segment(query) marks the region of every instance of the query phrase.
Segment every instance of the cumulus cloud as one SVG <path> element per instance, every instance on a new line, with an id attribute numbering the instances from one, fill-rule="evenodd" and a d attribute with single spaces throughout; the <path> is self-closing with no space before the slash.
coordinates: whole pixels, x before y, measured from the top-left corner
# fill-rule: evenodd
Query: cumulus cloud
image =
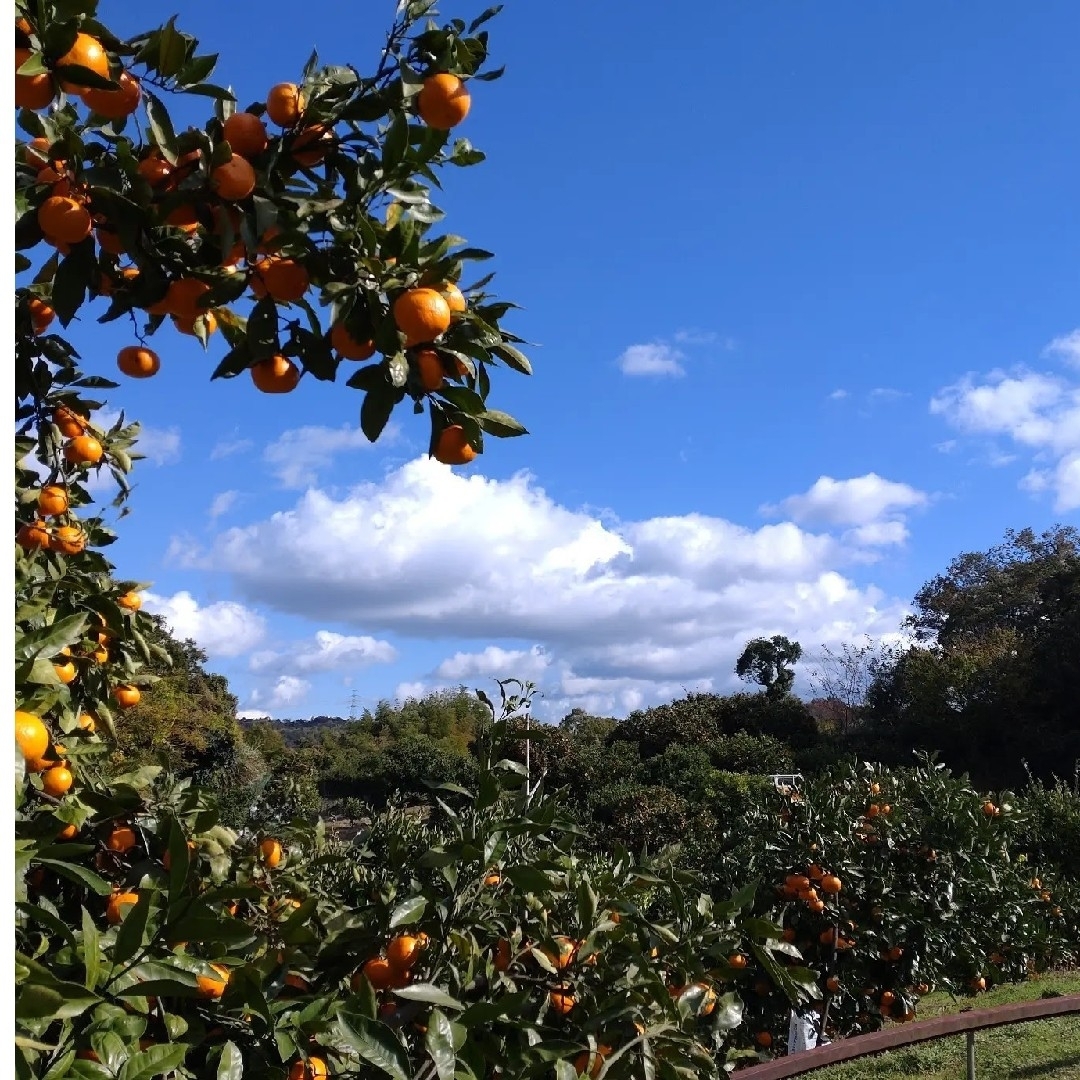
<path id="1" fill-rule="evenodd" d="M 148 593 L 144 596 L 147 610 L 163 616 L 171 632 L 180 639 L 192 639 L 211 656 L 231 657 L 243 654 L 261 642 L 266 632 L 265 620 L 259 614 L 242 604 L 231 601 L 218 601 L 202 606 L 188 591 L 180 591 L 169 597 Z"/>
<path id="2" fill-rule="evenodd" d="M 1053 492 L 1056 512 L 1067 512 L 1080 508 L 1080 383 L 1055 373 L 1035 372 L 1021 368 L 1008 373 L 998 369 L 981 376 L 969 374 L 938 392 L 930 401 L 930 410 L 964 435 L 985 439 L 1008 439 L 1016 449 L 1029 451 L 1032 466 L 1019 485 L 1030 493 Z M 1071 357 L 1070 349 L 1080 341 L 1080 332 L 1075 331 L 1052 342 L 1045 352 Z M 1005 464 L 1016 457 L 993 446 L 984 458 L 990 464 Z"/>
<path id="3" fill-rule="evenodd" d="M 866 556 L 859 538 L 807 531 L 789 520 L 751 529 L 699 513 L 626 522 L 558 505 L 524 472 L 504 481 L 459 474 L 421 458 L 344 494 L 310 489 L 273 518 L 219 533 L 201 565 L 230 575 L 240 597 L 292 615 L 343 624 L 361 635 L 393 633 L 430 640 L 478 641 L 478 649 L 455 652 L 436 667 L 423 685 L 534 671 L 550 694 L 619 704 L 727 677 L 748 637 L 784 632 L 806 641 L 836 642 L 895 630 L 907 607 L 871 586 L 858 586 L 840 570 Z M 882 518 L 849 511 L 841 521 L 880 529 L 864 542 L 881 543 Z"/>
<path id="4" fill-rule="evenodd" d="M 212 501 L 208 513 L 211 520 L 215 520 L 226 513 L 235 505 L 240 493 L 235 490 L 227 490 L 217 494 Z"/>
<path id="5" fill-rule="evenodd" d="M 1046 347 L 1043 353 L 1044 357 L 1059 357 L 1069 364 L 1080 368 L 1080 328 L 1076 328 L 1066 334 L 1054 338 Z"/>
<path id="6" fill-rule="evenodd" d="M 617 358 L 617 363 L 623 374 L 630 376 L 655 376 L 678 377 L 686 375 L 682 362 L 684 358 L 680 351 L 667 344 L 655 343 L 631 345 Z"/>
<path id="7" fill-rule="evenodd" d="M 872 472 L 863 476 L 842 480 L 823 475 L 804 493 L 791 496 L 774 505 L 765 505 L 760 510 L 766 514 L 786 513 L 796 522 L 837 527 L 853 527 L 856 531 L 852 539 L 861 544 L 899 543 L 905 539 L 904 516 L 908 511 L 925 506 L 928 502 L 928 495 L 905 483 L 890 481 Z"/>
<path id="8" fill-rule="evenodd" d="M 251 703 L 262 708 L 245 710 L 249 714 L 253 713 L 257 716 L 265 715 L 267 711 L 277 710 L 301 701 L 311 689 L 312 684 L 308 681 L 292 675 L 280 675 L 269 689 L 255 689 L 251 695 Z"/>
<path id="9" fill-rule="evenodd" d="M 273 442 L 265 448 L 263 456 L 282 485 L 287 488 L 303 488 L 317 483 L 319 470 L 329 466 L 337 455 L 345 452 L 370 449 L 373 445 L 359 428 L 346 424 L 339 428 L 309 426 L 285 431 Z M 380 446 L 393 441 L 396 435 L 394 425 L 389 425 L 380 438 Z"/>
<path id="10" fill-rule="evenodd" d="M 345 669 L 353 670 L 378 664 L 392 662 L 398 654 L 390 643 L 366 635 L 353 637 L 320 629 L 311 643 L 290 648 L 287 652 L 264 650 L 252 656 L 250 666 L 256 672 L 289 670 L 301 673 L 314 673 Z"/>

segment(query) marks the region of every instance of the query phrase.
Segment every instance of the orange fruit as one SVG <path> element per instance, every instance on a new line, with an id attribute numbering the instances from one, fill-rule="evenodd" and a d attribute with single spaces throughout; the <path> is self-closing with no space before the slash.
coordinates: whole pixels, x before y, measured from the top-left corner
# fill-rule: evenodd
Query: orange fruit
<path id="1" fill-rule="evenodd" d="M 311 986 L 310 982 L 301 975 L 294 973 L 288 973 L 284 980 L 284 985 L 304 993 L 308 992 Z"/>
<path id="2" fill-rule="evenodd" d="M 783 931 L 781 936 L 783 941 L 789 943 L 794 943 L 796 936 L 796 931 L 792 928 L 785 928 Z"/>
<path id="3" fill-rule="evenodd" d="M 322 163 L 335 140 L 332 130 L 321 124 L 314 124 L 297 133 L 292 142 L 291 149 L 294 160 L 303 167 L 310 168 Z"/>
<path id="4" fill-rule="evenodd" d="M 198 231 L 201 225 L 196 208 L 189 204 L 182 204 L 168 213 L 164 220 L 167 225 L 191 235 Z"/>
<path id="5" fill-rule="evenodd" d="M 236 112 L 226 119 L 223 125 L 223 135 L 230 145 L 234 153 L 249 159 L 262 153 L 268 147 L 268 137 L 265 125 L 261 118 L 249 112 Z"/>
<path id="6" fill-rule="evenodd" d="M 840 878 L 835 875 L 826 875 L 821 878 L 820 886 L 821 892 L 831 895 L 838 894 L 842 888 L 842 882 Z"/>
<path id="7" fill-rule="evenodd" d="M 499 874 L 493 872 L 486 875 L 483 882 L 484 886 L 493 887 L 498 886 L 501 882 L 501 878 Z"/>
<path id="8" fill-rule="evenodd" d="M 141 698 L 141 692 L 137 687 L 125 684 L 114 687 L 113 694 L 114 698 L 121 709 L 127 710 L 138 705 Z"/>
<path id="9" fill-rule="evenodd" d="M 130 345 L 123 348 L 119 351 L 117 358 L 117 366 L 122 373 L 132 378 L 147 378 L 156 375 L 160 369 L 160 360 L 157 354 L 152 350 L 143 346 Z"/>
<path id="10" fill-rule="evenodd" d="M 167 871 L 171 870 L 172 861 L 171 858 L 171 852 L 166 850 L 163 856 L 162 861 L 164 869 Z M 196 846 L 193 841 L 187 841 L 186 844 L 189 854 L 194 853 Z"/>
<path id="11" fill-rule="evenodd" d="M 887 953 L 887 959 L 891 962 L 897 962 L 903 957 L 903 949 L 899 946 L 892 946 Z"/>
<path id="12" fill-rule="evenodd" d="M 138 107 L 141 100 L 141 87 L 138 79 L 124 70 L 115 81 L 119 83 L 120 89 L 114 91 L 89 88 L 84 90 L 81 95 L 84 104 L 99 115 L 114 120 L 130 116 Z"/>
<path id="13" fill-rule="evenodd" d="M 381 957 L 377 957 L 368 960 L 363 966 L 362 971 L 374 989 L 379 990 L 389 989 L 395 978 L 396 973 L 388 960 Z"/>
<path id="14" fill-rule="evenodd" d="M 174 326 L 178 331 L 184 334 L 195 336 L 195 326 L 197 319 L 201 317 L 205 319 L 206 336 L 212 335 L 217 329 L 217 320 L 213 311 L 203 310 L 196 315 L 186 316 L 171 315 L 171 319 Z"/>
<path id="15" fill-rule="evenodd" d="M 23 157 L 26 164 L 37 168 L 41 168 L 49 163 L 49 154 L 51 143 L 49 139 L 44 137 L 36 137 L 23 146 Z"/>
<path id="16" fill-rule="evenodd" d="M 35 715 L 21 710 L 15 710 L 15 740 L 24 760 L 34 760 L 42 758 L 47 749 L 49 741 L 48 729 L 41 719 Z"/>
<path id="17" fill-rule="evenodd" d="M 392 312 L 396 325 L 406 335 L 406 345 L 415 345 L 432 341 L 446 331 L 451 322 L 451 310 L 445 298 L 436 290 L 429 288 L 415 288 L 404 291 L 394 302 Z"/>
<path id="18" fill-rule="evenodd" d="M 306 104 L 299 87 L 293 83 L 284 82 L 274 85 L 267 95 L 266 106 L 266 113 L 272 122 L 282 127 L 291 127 L 297 123 Z"/>
<path id="19" fill-rule="evenodd" d="M 45 770 L 42 776 L 43 791 L 54 797 L 59 798 L 69 791 L 73 783 L 73 775 L 65 765 L 57 765 Z"/>
<path id="20" fill-rule="evenodd" d="M 68 660 L 59 664 L 55 663 L 53 665 L 55 673 L 60 682 L 67 685 L 74 681 L 78 673 L 72 660 Z"/>
<path id="21" fill-rule="evenodd" d="M 30 298 L 27 302 L 27 306 L 35 334 L 40 336 L 48 329 L 55 317 L 55 311 L 50 305 L 40 298 L 35 296 Z"/>
<path id="22" fill-rule="evenodd" d="M 50 241 L 72 245 L 78 243 L 90 235 L 92 224 L 90 215 L 84 206 L 69 196 L 53 195 L 45 200 L 38 209 L 37 216 L 40 227 Z"/>
<path id="23" fill-rule="evenodd" d="M 108 57 L 100 42 L 89 34 L 79 32 L 70 49 L 55 62 L 55 67 L 59 68 L 69 65 L 75 65 L 86 68 L 103 78 L 110 78 Z M 79 83 L 61 80 L 61 87 L 67 93 L 80 93 L 83 88 Z"/>
<path id="24" fill-rule="evenodd" d="M 301 377 L 301 371 L 293 362 L 279 353 L 267 359 L 258 362 L 250 368 L 252 381 L 258 390 L 265 393 L 287 393 L 296 389 Z"/>
<path id="25" fill-rule="evenodd" d="M 413 357 L 418 381 L 425 391 L 432 392 L 439 390 L 445 383 L 445 372 L 440 356 L 433 350 L 425 349 L 417 352 Z"/>
<path id="26" fill-rule="evenodd" d="M 39 513 L 44 516 L 57 516 L 63 514 L 67 511 L 69 504 L 67 493 L 64 488 L 57 485 L 48 485 L 39 492 L 37 501 Z"/>
<path id="27" fill-rule="evenodd" d="M 496 969 L 501 972 L 505 972 L 510 967 L 512 960 L 512 949 L 509 941 L 505 939 L 500 939 L 497 943 L 495 947 L 493 962 Z"/>
<path id="28" fill-rule="evenodd" d="M 77 722 L 78 728 L 92 735 L 96 730 L 96 720 L 90 713 L 82 713 L 79 717 Z"/>
<path id="29" fill-rule="evenodd" d="M 310 280 L 306 269 L 299 263 L 292 259 L 272 256 L 256 263 L 252 284 L 252 291 L 260 298 L 268 294 L 277 302 L 295 302 L 302 298 L 310 286 Z"/>
<path id="30" fill-rule="evenodd" d="M 61 841 L 67 841 L 75 838 L 78 834 L 78 827 L 73 824 L 67 824 L 57 833 L 57 839 Z"/>
<path id="31" fill-rule="evenodd" d="M 890 1007 L 896 1000 L 896 995 L 892 992 L 887 990 L 881 993 L 879 1001 L 880 1006 L 886 1008 Z"/>
<path id="32" fill-rule="evenodd" d="M 123 854 L 128 852 L 138 844 L 138 838 L 134 830 L 128 826 L 118 826 L 111 831 L 106 840 L 107 849 L 117 853 Z"/>
<path id="33" fill-rule="evenodd" d="M 540 951 L 557 970 L 564 970 L 572 964 L 577 952 L 577 947 L 574 941 L 564 936 L 558 936 L 554 939 L 559 950 L 557 954 L 545 949 Z"/>
<path id="34" fill-rule="evenodd" d="M 278 840 L 271 838 L 267 838 L 262 841 L 259 846 L 260 857 L 262 862 L 269 868 L 274 869 L 281 863 L 282 857 L 282 846 Z"/>
<path id="35" fill-rule="evenodd" d="M 577 1075 L 582 1076 L 587 1070 L 591 1080 L 597 1080 L 606 1058 L 611 1053 L 612 1047 L 601 1044 L 595 1050 L 585 1051 L 575 1057 L 573 1066 Z"/>
<path id="36" fill-rule="evenodd" d="M 435 459 L 445 465 L 464 465 L 474 460 L 477 455 L 475 450 L 469 443 L 464 428 L 459 425 L 450 425 L 442 430 L 438 438 L 434 455 Z"/>
<path id="37" fill-rule="evenodd" d="M 786 886 L 793 891 L 797 892 L 810 888 L 810 883 L 809 878 L 804 875 L 792 874 L 786 877 L 785 882 Z"/>
<path id="38" fill-rule="evenodd" d="M 118 597 L 116 603 L 122 608 L 132 611 L 138 611 L 142 605 L 142 596 L 136 591 L 132 590 Z"/>
<path id="39" fill-rule="evenodd" d="M 195 316 L 209 310 L 200 304 L 202 297 L 210 291 L 210 287 L 207 283 L 196 278 L 181 278 L 170 283 L 164 302 L 168 314 L 183 317 Z"/>
<path id="40" fill-rule="evenodd" d="M 807 906 L 812 913 L 821 913 L 825 908 L 825 902 L 820 899 L 814 899 L 809 901 Z"/>
<path id="41" fill-rule="evenodd" d="M 19 546 L 28 551 L 43 549 L 47 550 L 50 545 L 50 536 L 46 522 L 38 520 L 34 522 L 25 524 L 18 529 L 16 536 L 16 541 Z"/>
<path id="42" fill-rule="evenodd" d="M 67 525 L 57 528 L 50 539 L 50 547 L 64 554 L 73 555 L 81 553 L 86 548 L 86 536 L 79 527 Z"/>
<path id="43" fill-rule="evenodd" d="M 699 1015 L 704 1016 L 708 1016 L 712 1014 L 715 1009 L 717 1002 L 717 996 L 714 990 L 705 983 L 696 983 L 692 986 L 701 988 L 703 991 L 703 996 L 701 1004 L 699 1008 Z"/>
<path id="44" fill-rule="evenodd" d="M 728 962 L 731 967 L 738 969 L 745 969 L 748 962 L 746 956 L 740 953 L 733 953 L 728 958 Z"/>
<path id="45" fill-rule="evenodd" d="M 555 1012 L 561 1015 L 565 1015 L 572 1011 L 576 1003 L 575 997 L 567 990 L 558 990 L 549 992 L 549 1000 L 551 1005 Z"/>
<path id="46" fill-rule="evenodd" d="M 831 993 L 837 993 L 840 989 L 840 979 L 834 975 L 828 977 L 826 981 L 826 988 Z"/>
<path id="47" fill-rule="evenodd" d="M 79 415 L 65 405 L 58 405 L 52 415 L 52 422 L 57 426 L 64 437 L 72 438 L 84 433 L 85 429 L 86 418 Z"/>
<path id="48" fill-rule="evenodd" d="M 171 177 L 174 170 L 173 166 L 155 151 L 139 162 L 136 169 L 137 173 L 153 187 L 163 186 Z"/>
<path id="49" fill-rule="evenodd" d="M 290 1065 L 288 1080 L 325 1080 L 330 1075 L 325 1061 L 318 1057 L 310 1057 L 306 1059 L 298 1059 Z"/>
<path id="50" fill-rule="evenodd" d="M 467 303 L 463 294 L 456 284 L 452 282 L 445 282 L 437 287 L 437 291 L 445 298 L 452 313 L 461 313 L 467 311 Z"/>
<path id="51" fill-rule="evenodd" d="M 986 990 L 986 979 L 981 976 L 977 976 L 970 981 L 969 988 L 975 992 L 980 992 Z"/>
<path id="52" fill-rule="evenodd" d="M 212 999 L 220 998 L 226 990 L 230 977 L 229 969 L 217 964 L 210 964 L 211 969 L 220 977 L 214 978 L 210 976 L 202 975 L 197 976 L 197 985 L 201 997 Z"/>
<path id="53" fill-rule="evenodd" d="M 400 935 L 393 938 L 389 943 L 386 950 L 387 959 L 391 966 L 399 970 L 407 970 L 413 967 L 419 958 L 420 952 L 422 947 L 419 938 L 408 935 Z"/>
<path id="54" fill-rule="evenodd" d="M 993 802 L 988 800 L 982 804 L 982 810 L 985 816 L 992 817 L 997 813 L 997 808 Z"/>
<path id="55" fill-rule="evenodd" d="M 31 50 L 24 48 L 15 48 L 15 107 L 37 110 L 47 107 L 55 98 L 55 87 L 51 76 L 47 71 L 32 75 L 18 75 L 18 70 L 31 55 Z"/>
<path id="56" fill-rule="evenodd" d="M 771 1033 L 763 1030 L 756 1033 L 755 1036 L 755 1043 L 760 1047 L 764 1049 L 771 1047 L 773 1039 Z"/>
<path id="57" fill-rule="evenodd" d="M 330 344 L 342 359 L 361 361 L 366 360 L 373 356 L 376 350 L 374 341 L 370 339 L 363 341 L 359 341 L 352 336 L 345 324 L 340 322 L 333 325 L 330 335 Z"/>
<path id="58" fill-rule="evenodd" d="M 421 119 L 430 127 L 442 130 L 449 130 L 464 120 L 470 109 L 471 97 L 462 80 L 457 76 L 447 73 L 438 73 L 430 76 L 424 80 L 423 86 L 417 97 L 417 112 Z"/>
<path id="59" fill-rule="evenodd" d="M 881 812 L 880 806 L 876 804 L 870 804 L 867 811 L 867 817 L 872 818 L 876 818 Z"/>
<path id="60" fill-rule="evenodd" d="M 230 201 L 237 201 L 245 199 L 253 192 L 256 182 L 255 170 L 243 156 L 235 152 L 231 158 L 214 169 L 211 175 L 211 185 L 221 198 Z"/>
<path id="61" fill-rule="evenodd" d="M 114 926 L 122 921 L 126 909 L 138 903 L 139 898 L 137 893 L 116 891 L 110 897 L 107 903 L 106 912 L 107 921 Z"/>

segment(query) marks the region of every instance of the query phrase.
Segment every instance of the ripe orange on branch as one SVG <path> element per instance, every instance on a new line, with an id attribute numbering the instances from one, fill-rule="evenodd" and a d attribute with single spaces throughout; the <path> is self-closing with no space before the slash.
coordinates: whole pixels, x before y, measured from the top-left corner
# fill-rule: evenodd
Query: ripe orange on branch
<path id="1" fill-rule="evenodd" d="M 17 108 L 25 108 L 37 111 L 48 106 L 55 96 L 55 88 L 52 77 L 47 71 L 32 75 L 18 75 L 18 69 L 31 57 L 31 51 L 26 48 L 15 48 L 15 104 Z"/>
<path id="2" fill-rule="evenodd" d="M 274 356 L 256 363 L 250 368 L 252 380 L 257 389 L 265 393 L 287 393 L 293 391 L 299 383 L 301 376 L 299 368 L 288 359 L 280 354 Z"/>
<path id="3" fill-rule="evenodd" d="M 344 323 L 339 322 L 334 324 L 331 330 L 330 339 L 331 347 L 344 359 L 359 361 L 367 360 L 374 355 L 376 348 L 374 341 L 370 339 L 361 341 L 354 338 Z"/>
<path id="4" fill-rule="evenodd" d="M 228 201 L 240 201 L 251 195 L 256 185 L 256 172 L 246 158 L 235 152 L 231 158 L 214 169 L 211 175 L 211 185 L 217 192 L 220 197 Z"/>
<path id="5" fill-rule="evenodd" d="M 110 78 L 108 57 L 100 41 L 88 34 L 79 32 L 69 50 L 55 61 L 55 67 L 76 66 L 85 68 L 102 78 Z M 61 80 L 61 87 L 67 93 L 79 93 L 86 88 L 77 82 Z"/>
<path id="6" fill-rule="evenodd" d="M 443 464 L 452 465 L 462 465 L 467 464 L 475 459 L 477 455 L 476 450 L 470 445 L 464 428 L 459 425 L 452 425 L 445 428 L 439 435 L 434 454 L 435 459 Z"/>
<path id="7" fill-rule="evenodd" d="M 115 91 L 90 88 L 84 90 L 81 95 L 83 102 L 96 113 L 108 119 L 121 119 L 131 114 L 138 108 L 142 96 L 140 82 L 126 71 L 121 73 L 117 79 L 120 89 Z"/>
<path id="8" fill-rule="evenodd" d="M 449 130 L 464 120 L 471 106 L 471 97 L 463 82 L 458 76 L 447 73 L 440 73 L 429 76 L 425 79 L 421 90 L 416 99 L 418 116 L 430 127 L 441 130 Z"/>
<path id="9" fill-rule="evenodd" d="M 68 196 L 52 195 L 40 205 L 37 216 L 39 224 L 47 239 L 54 243 L 59 242 L 70 245 L 78 243 L 90 235 L 92 224 L 90 214 L 82 204 Z"/>
<path id="10" fill-rule="evenodd" d="M 39 513 L 45 516 L 58 516 L 66 513 L 69 503 L 67 493 L 64 488 L 57 485 L 48 485 L 39 492 L 37 503 Z"/>
<path id="11" fill-rule="evenodd" d="M 249 112 L 236 112 L 226 119 L 223 125 L 223 133 L 234 153 L 248 159 L 256 157 L 268 148 L 268 137 L 265 125 L 261 118 Z"/>
<path id="12" fill-rule="evenodd" d="M 406 346 L 432 342 L 448 329 L 451 323 L 452 315 L 448 302 L 442 294 L 432 288 L 421 287 L 406 290 L 394 301 L 392 311 L 396 325 L 406 335 Z"/>
<path id="13" fill-rule="evenodd" d="M 146 378 L 154 376 L 160 369 L 160 360 L 157 354 L 151 349 L 141 346 L 126 346 L 119 351 L 117 358 L 117 364 L 120 371 L 127 376 L 134 378 Z"/>
<path id="14" fill-rule="evenodd" d="M 15 735 L 16 743 L 22 755 L 25 760 L 36 760 L 42 758 L 48 748 L 49 736 L 47 727 L 39 717 L 26 711 L 15 710 Z"/>
<path id="15" fill-rule="evenodd" d="M 266 103 L 266 113 L 272 122 L 282 127 L 293 127 L 300 119 L 306 104 L 299 87 L 293 83 L 278 83 L 268 92 Z"/>

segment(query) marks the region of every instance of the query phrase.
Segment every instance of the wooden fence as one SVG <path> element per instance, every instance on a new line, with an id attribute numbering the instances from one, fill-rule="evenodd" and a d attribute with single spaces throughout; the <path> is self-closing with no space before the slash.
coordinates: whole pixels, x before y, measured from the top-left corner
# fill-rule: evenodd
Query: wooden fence
<path id="1" fill-rule="evenodd" d="M 974 1079 L 974 1035 L 976 1031 L 1030 1021 L 1080 1013 L 1080 993 L 998 1006 L 987 1009 L 966 1011 L 889 1028 L 776 1059 L 766 1063 L 737 1070 L 733 1075 L 742 1080 L 781 1080 L 811 1072 L 820 1068 L 890 1050 L 957 1034 L 967 1034 L 968 1080 Z"/>

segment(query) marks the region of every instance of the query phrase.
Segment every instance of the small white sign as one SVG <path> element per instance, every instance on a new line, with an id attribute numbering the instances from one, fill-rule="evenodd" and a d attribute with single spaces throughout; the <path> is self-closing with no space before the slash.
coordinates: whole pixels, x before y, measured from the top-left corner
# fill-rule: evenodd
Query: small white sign
<path id="1" fill-rule="evenodd" d="M 801 1016 L 792 1011 L 790 1015 L 787 1051 L 789 1055 L 797 1052 L 814 1048 L 818 1045 L 818 1034 L 814 1020 L 809 1016 Z"/>

